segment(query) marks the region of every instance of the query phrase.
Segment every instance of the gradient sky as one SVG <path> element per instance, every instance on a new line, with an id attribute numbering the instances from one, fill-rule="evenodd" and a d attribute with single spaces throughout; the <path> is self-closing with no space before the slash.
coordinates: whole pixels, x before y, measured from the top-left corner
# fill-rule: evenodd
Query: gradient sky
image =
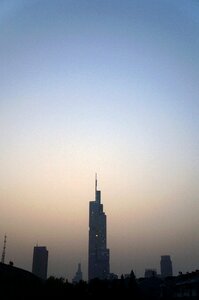
<path id="1" fill-rule="evenodd" d="M 81 260 L 84 278 L 87 279 L 88 221 L 88 204 L 94 197 L 94 175 L 98 173 L 98 184 L 108 221 L 107 235 L 110 252 L 111 271 L 120 275 L 134 269 L 138 277 L 143 275 L 145 268 L 159 268 L 160 255 L 170 254 L 173 262 L 174 273 L 191 271 L 199 268 L 199 236 L 198 232 L 199 196 L 199 16 L 199 1 L 187 0 L 0 0 L 0 222 L 0 252 L 3 247 L 4 233 L 8 235 L 6 263 L 13 259 L 15 266 L 31 270 L 33 247 L 37 244 L 46 245 L 49 251 L 49 275 L 62 276 L 71 280 L 77 268 L 77 263 Z"/>

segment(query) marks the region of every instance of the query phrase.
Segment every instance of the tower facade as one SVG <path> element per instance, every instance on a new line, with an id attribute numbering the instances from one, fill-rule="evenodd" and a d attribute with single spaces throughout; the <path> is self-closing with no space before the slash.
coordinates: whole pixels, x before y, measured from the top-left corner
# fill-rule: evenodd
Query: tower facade
<path id="1" fill-rule="evenodd" d="M 173 276 L 172 263 L 171 259 L 169 255 L 165 255 L 161 256 L 160 266 L 161 272 L 161 277 L 166 278 L 164 277 Z"/>
<path id="2" fill-rule="evenodd" d="M 47 279 L 48 258 L 48 251 L 46 247 L 42 246 L 35 246 L 33 252 L 33 260 L 32 269 L 32 273 L 41 278 L 45 280 Z"/>
<path id="3" fill-rule="evenodd" d="M 97 190 L 97 178 L 95 178 L 95 201 L 90 201 L 89 206 L 89 242 L 88 265 L 88 280 L 96 278 L 103 279 L 107 278 L 109 274 L 109 249 L 107 249 L 106 219 L 106 215 L 103 211 L 103 204 L 101 204 L 101 191 Z"/>

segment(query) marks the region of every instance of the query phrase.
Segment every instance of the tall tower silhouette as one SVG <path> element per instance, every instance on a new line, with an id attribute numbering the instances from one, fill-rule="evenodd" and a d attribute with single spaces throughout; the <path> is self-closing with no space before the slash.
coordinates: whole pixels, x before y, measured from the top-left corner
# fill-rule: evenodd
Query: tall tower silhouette
<path id="1" fill-rule="evenodd" d="M 161 256 L 160 266 L 162 279 L 163 278 L 170 276 L 173 276 L 172 266 L 172 262 L 170 256 L 168 255 L 165 255 Z"/>
<path id="2" fill-rule="evenodd" d="M 46 247 L 44 246 L 38 246 L 38 245 L 34 247 L 33 254 L 32 272 L 32 273 L 41 278 L 45 280 L 47 279 L 48 260 L 48 251 Z"/>
<path id="3" fill-rule="evenodd" d="M 107 249 L 106 226 L 106 216 L 103 210 L 103 204 L 101 204 L 101 191 L 97 190 L 97 174 L 95 180 L 95 201 L 90 201 L 89 206 L 89 242 L 88 265 L 88 280 L 95 278 L 104 279 L 108 277 L 109 271 L 109 249 Z"/>
<path id="4" fill-rule="evenodd" d="M 76 273 L 72 280 L 73 283 L 76 284 L 74 283 L 79 283 L 82 279 L 83 278 L 81 268 L 81 263 L 78 263 L 78 268 Z"/>

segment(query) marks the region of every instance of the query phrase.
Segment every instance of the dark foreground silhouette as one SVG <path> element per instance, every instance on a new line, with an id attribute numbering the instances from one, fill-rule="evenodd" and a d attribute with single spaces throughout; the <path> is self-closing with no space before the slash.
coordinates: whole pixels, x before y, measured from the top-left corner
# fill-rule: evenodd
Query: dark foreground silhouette
<path id="1" fill-rule="evenodd" d="M 121 279 L 105 280 L 93 279 L 88 283 L 84 281 L 74 284 L 70 283 L 62 278 L 49 277 L 46 281 L 43 281 L 31 273 L 13 266 L 0 263 L 0 299 L 22 299 L 70 299 L 121 299 L 144 300 L 158 300 L 181 299 L 185 300 L 192 299 L 199 299 L 199 271 L 180 275 L 176 277 L 168 277 L 164 280 L 157 277 L 145 278 L 136 279 L 132 270 L 128 277 L 121 276 Z"/>

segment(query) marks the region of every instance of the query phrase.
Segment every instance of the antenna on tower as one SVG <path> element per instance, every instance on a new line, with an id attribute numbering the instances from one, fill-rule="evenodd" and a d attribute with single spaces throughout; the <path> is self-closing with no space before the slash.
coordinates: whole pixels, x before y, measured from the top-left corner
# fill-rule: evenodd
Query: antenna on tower
<path id="1" fill-rule="evenodd" d="M 4 244 L 2 254 L 1 263 L 3 263 L 4 265 L 5 259 L 6 247 L 7 237 L 5 233 L 4 240 Z"/>
<path id="2" fill-rule="evenodd" d="M 97 190 L 97 173 L 95 173 L 95 193 Z"/>

